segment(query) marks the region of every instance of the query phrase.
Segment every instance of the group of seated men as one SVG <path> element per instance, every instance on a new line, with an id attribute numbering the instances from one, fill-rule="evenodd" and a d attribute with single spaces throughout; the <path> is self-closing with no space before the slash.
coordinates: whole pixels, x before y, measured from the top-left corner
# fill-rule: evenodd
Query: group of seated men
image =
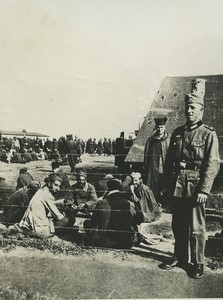
<path id="1" fill-rule="evenodd" d="M 99 181 L 96 187 L 97 191 L 94 186 L 87 181 L 87 174 L 86 170 L 80 170 L 74 175 L 77 182 L 71 185 L 66 174 L 61 168 L 57 161 L 52 162 L 52 173 L 44 179 L 44 184 L 41 188 L 39 182 L 34 180 L 27 170 L 20 171 L 20 176 L 17 181 L 17 190 L 6 204 L 4 209 L 6 225 L 14 224 L 19 231 L 24 234 L 30 234 L 37 237 L 46 238 L 51 237 L 65 231 L 64 227 L 72 229 L 77 228 L 74 225 L 79 217 L 84 218 L 83 226 L 84 238 L 84 244 L 89 245 L 102 247 L 127 248 L 146 240 L 140 232 L 141 227 L 146 222 L 152 222 L 158 219 L 161 214 L 161 209 L 155 199 L 151 190 L 144 184 L 140 173 L 133 173 L 122 181 L 109 174 Z"/>

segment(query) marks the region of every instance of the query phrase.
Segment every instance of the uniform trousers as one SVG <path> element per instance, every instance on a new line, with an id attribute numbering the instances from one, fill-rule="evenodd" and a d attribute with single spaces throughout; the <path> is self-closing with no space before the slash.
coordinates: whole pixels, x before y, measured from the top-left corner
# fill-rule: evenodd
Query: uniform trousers
<path id="1" fill-rule="evenodd" d="M 185 263 L 190 262 L 194 264 L 203 264 L 204 262 L 205 240 L 206 242 L 205 227 L 205 204 L 197 204 L 194 199 L 188 198 L 180 198 L 174 197 L 172 204 L 172 228 L 175 240 L 174 254 L 177 259 L 180 263 Z"/>

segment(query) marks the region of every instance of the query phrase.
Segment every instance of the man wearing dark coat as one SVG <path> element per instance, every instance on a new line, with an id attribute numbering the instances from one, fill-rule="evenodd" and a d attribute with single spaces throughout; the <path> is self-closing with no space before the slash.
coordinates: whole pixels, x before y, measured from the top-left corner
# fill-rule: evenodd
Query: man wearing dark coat
<path id="1" fill-rule="evenodd" d="M 98 155 L 101 155 L 103 152 L 103 145 L 102 140 L 101 138 L 98 142 L 97 147 L 97 151 Z"/>
<path id="2" fill-rule="evenodd" d="M 159 118 L 155 118 L 156 132 L 150 137 L 147 140 L 144 151 L 144 164 L 146 175 L 147 173 L 146 185 L 152 190 L 155 197 L 158 202 L 162 202 L 161 200 L 160 193 L 162 184 L 163 170 L 165 162 L 167 150 L 168 150 L 170 139 L 170 135 L 166 132 L 166 128 L 165 126 L 167 119 L 166 117 L 161 117 Z"/>
<path id="3" fill-rule="evenodd" d="M 51 159 L 52 147 L 52 141 L 47 138 L 47 140 L 45 142 L 43 149 L 44 151 L 47 155 L 49 159 Z"/>
<path id="4" fill-rule="evenodd" d="M 22 156 L 22 154 L 18 152 L 13 152 L 13 154 L 11 160 L 12 163 L 23 163 L 24 162 Z"/>
<path id="5" fill-rule="evenodd" d="M 28 168 L 24 167 L 25 168 L 21 168 L 19 172 L 19 177 L 17 179 L 17 184 L 16 189 L 19 189 L 25 186 L 28 186 L 30 182 L 34 180 L 32 176 L 28 171 Z"/>
<path id="6" fill-rule="evenodd" d="M 84 227 L 88 229 L 92 228 L 92 231 L 87 230 L 87 239 L 88 244 L 92 244 L 95 246 L 103 247 L 126 248 L 130 248 L 132 245 L 133 227 L 135 222 L 135 218 L 136 212 L 134 208 L 134 204 L 122 197 L 122 193 L 120 191 L 122 186 L 120 181 L 116 179 L 111 179 L 113 180 L 108 181 L 108 192 L 107 196 L 103 199 L 98 201 L 91 220 L 85 220 Z"/>
<path id="7" fill-rule="evenodd" d="M 28 185 L 21 188 L 11 195 L 10 199 L 9 200 L 4 207 L 4 212 L 5 220 L 9 223 L 16 223 L 20 222 L 25 212 L 30 201 L 36 192 L 40 187 L 40 183 L 37 181 L 31 181 Z"/>
<path id="8" fill-rule="evenodd" d="M 71 173 L 74 173 L 75 169 L 75 167 L 78 161 L 78 157 L 80 157 L 82 152 L 80 144 L 75 140 L 73 140 L 73 136 L 71 134 L 70 137 L 67 143 L 68 147 L 68 161 L 71 169 Z"/>
<path id="9" fill-rule="evenodd" d="M 104 155 L 106 155 L 104 154 L 110 155 L 110 149 L 109 140 L 106 138 L 105 137 L 103 143 Z"/>

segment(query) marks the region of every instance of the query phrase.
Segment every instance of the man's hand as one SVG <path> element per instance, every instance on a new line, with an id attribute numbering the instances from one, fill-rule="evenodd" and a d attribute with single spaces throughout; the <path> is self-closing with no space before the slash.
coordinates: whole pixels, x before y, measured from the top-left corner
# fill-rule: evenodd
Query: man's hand
<path id="1" fill-rule="evenodd" d="M 79 204 L 77 208 L 80 210 L 85 210 L 83 209 L 87 208 L 86 204 L 84 203 L 80 204 Z"/>
<path id="2" fill-rule="evenodd" d="M 207 195 L 203 193 L 198 193 L 197 199 L 197 203 L 206 203 L 206 202 L 208 195 Z"/>
<path id="3" fill-rule="evenodd" d="M 135 194 L 134 193 L 134 185 L 130 185 L 130 189 L 131 193 Z"/>

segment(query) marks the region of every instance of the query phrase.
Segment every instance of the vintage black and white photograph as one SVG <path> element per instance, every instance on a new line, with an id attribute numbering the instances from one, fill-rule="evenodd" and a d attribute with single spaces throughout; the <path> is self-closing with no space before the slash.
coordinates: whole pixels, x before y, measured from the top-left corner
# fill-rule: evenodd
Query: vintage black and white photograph
<path id="1" fill-rule="evenodd" d="M 223 12 L 223 0 L 57 0 L 0 0 L 0 234 L 0 300 L 129 299 L 172 299 L 223 298 Z"/>

